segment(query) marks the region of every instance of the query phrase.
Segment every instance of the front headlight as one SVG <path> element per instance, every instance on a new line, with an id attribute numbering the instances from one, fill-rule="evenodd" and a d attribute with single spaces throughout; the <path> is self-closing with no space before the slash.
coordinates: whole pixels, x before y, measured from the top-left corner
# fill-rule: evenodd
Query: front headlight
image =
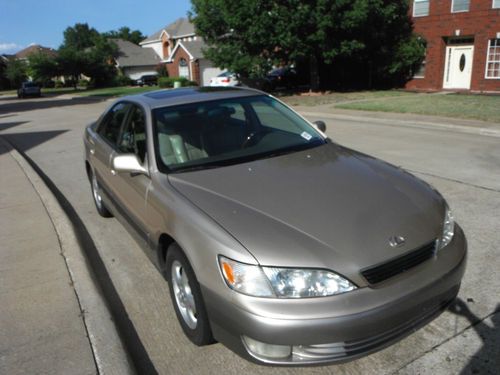
<path id="1" fill-rule="evenodd" d="M 220 267 L 225 280 L 228 286 L 235 290 L 244 294 L 261 297 L 293 298 L 314 297 L 330 296 L 347 292 L 356 289 L 356 286 L 346 279 L 330 271 L 311 269 L 298 269 L 286 268 L 264 267 L 239 263 L 221 256 L 219 260 Z"/>
<path id="2" fill-rule="evenodd" d="M 450 243 L 453 238 L 454 234 L 454 230 L 455 224 L 454 218 L 448 206 L 446 206 L 445 216 L 443 226 L 443 231 L 441 237 L 438 242 L 438 250 L 439 250 L 445 247 Z"/>

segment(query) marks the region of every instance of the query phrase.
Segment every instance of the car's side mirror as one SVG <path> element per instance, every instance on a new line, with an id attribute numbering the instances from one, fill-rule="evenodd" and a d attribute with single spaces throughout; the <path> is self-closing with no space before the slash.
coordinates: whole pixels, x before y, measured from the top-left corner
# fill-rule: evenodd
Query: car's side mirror
<path id="1" fill-rule="evenodd" d="M 139 160 L 135 154 L 123 154 L 114 156 L 112 163 L 113 167 L 113 170 L 119 173 L 144 174 L 148 176 L 148 170 L 142 166 Z"/>
<path id="2" fill-rule="evenodd" d="M 323 132 L 327 131 L 326 130 L 326 125 L 324 121 L 318 120 L 319 121 L 315 121 L 314 123 L 319 130 Z"/>

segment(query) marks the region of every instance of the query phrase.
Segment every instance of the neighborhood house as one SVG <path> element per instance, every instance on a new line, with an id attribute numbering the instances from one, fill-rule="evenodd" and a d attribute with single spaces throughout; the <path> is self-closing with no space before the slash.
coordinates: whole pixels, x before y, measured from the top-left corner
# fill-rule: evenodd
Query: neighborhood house
<path id="1" fill-rule="evenodd" d="M 139 44 L 145 49 L 152 49 L 160 59 L 161 63 L 165 63 L 170 77 L 183 77 L 196 82 L 200 85 L 204 86 L 209 84 L 211 78 L 221 73 L 221 69 L 214 67 L 210 60 L 206 59 L 203 54 L 205 44 L 202 38 L 196 34 L 194 26 L 187 18 L 180 18 L 171 24 L 153 34 Z"/>
<path id="2" fill-rule="evenodd" d="M 427 41 L 425 59 L 420 69 L 406 85 L 409 89 L 432 90 L 450 89 L 457 90 L 469 90 L 477 92 L 500 92 L 500 0 L 413 0 L 411 11 L 413 17 L 415 32 L 423 37 Z"/>

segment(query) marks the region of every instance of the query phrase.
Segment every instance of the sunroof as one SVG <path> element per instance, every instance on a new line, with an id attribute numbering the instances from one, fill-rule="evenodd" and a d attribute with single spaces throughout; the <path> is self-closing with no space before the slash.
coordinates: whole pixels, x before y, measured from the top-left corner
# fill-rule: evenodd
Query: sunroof
<path id="1" fill-rule="evenodd" d="M 164 90 L 151 92 L 144 95 L 150 98 L 155 99 L 164 99 L 173 98 L 191 95 L 207 93 L 223 92 L 232 91 L 237 91 L 237 88 L 227 87 L 194 87 L 192 88 L 185 88 L 169 90 Z"/>
<path id="2" fill-rule="evenodd" d="M 153 99 L 163 99 L 172 98 L 190 95 L 197 93 L 195 90 L 191 89 L 176 89 L 174 90 L 166 90 L 156 91 L 145 94 L 145 96 L 146 96 Z"/>

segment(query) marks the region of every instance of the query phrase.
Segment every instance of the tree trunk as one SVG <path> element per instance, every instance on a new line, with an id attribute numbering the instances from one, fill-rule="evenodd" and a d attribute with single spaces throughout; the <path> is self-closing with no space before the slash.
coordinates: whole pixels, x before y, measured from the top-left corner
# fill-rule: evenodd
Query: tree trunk
<path id="1" fill-rule="evenodd" d="M 320 81 L 317 56 L 313 54 L 313 55 L 310 56 L 310 90 L 315 92 L 319 91 L 320 85 Z"/>

